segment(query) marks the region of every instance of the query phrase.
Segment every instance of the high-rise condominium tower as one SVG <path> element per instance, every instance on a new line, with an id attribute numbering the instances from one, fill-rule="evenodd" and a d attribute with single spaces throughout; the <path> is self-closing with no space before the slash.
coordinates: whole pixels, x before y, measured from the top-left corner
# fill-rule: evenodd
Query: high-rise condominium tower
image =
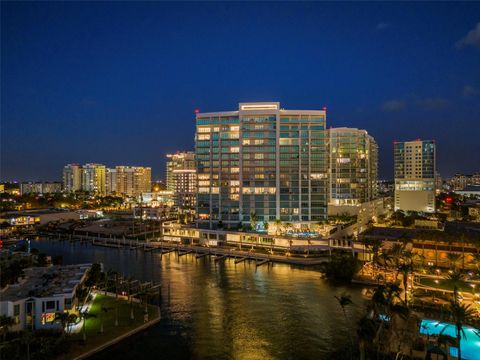
<path id="1" fill-rule="evenodd" d="M 329 205 L 335 206 L 338 205 L 356 205 L 373 200 L 377 195 L 378 165 L 378 147 L 373 137 L 368 134 L 367 131 L 354 128 L 332 128 L 327 132 L 329 133 L 328 144 L 329 144 L 330 168 Z"/>
<path id="2" fill-rule="evenodd" d="M 174 192 L 176 188 L 176 185 L 174 173 L 175 170 L 196 170 L 195 161 L 195 152 L 178 152 L 173 154 L 167 154 L 166 170 L 166 174 L 167 182 L 166 180 L 167 191 L 171 191 Z"/>
<path id="3" fill-rule="evenodd" d="M 105 195 L 106 191 L 105 185 L 106 183 L 106 169 L 105 165 L 90 163 L 84 165 L 82 169 L 82 190 L 94 193 L 98 195 Z"/>
<path id="4" fill-rule="evenodd" d="M 175 206 L 178 208 L 180 213 L 191 213 L 195 210 L 196 202 L 197 177 L 194 152 L 178 152 L 174 154 L 167 154 L 167 190 L 173 192 Z"/>
<path id="5" fill-rule="evenodd" d="M 79 164 L 69 164 L 64 166 L 63 173 L 63 190 L 66 192 L 71 192 L 78 191 L 82 190 L 82 166 Z"/>
<path id="6" fill-rule="evenodd" d="M 138 196 L 145 192 L 151 192 L 151 168 L 149 167 L 118 166 L 116 168 L 116 193 L 120 195 L 131 196 Z"/>
<path id="7" fill-rule="evenodd" d="M 394 158 L 395 166 L 394 170 L 395 180 L 395 210 L 427 212 L 435 212 L 435 200 L 436 146 L 434 141 L 420 140 L 400 142 L 394 142 Z"/>
<path id="8" fill-rule="evenodd" d="M 116 194 L 117 190 L 117 170 L 114 168 L 107 168 L 106 171 L 106 193 L 107 195 Z"/>
<path id="9" fill-rule="evenodd" d="M 241 222 L 249 222 L 253 213 L 258 222 L 271 221 L 277 219 L 287 222 L 317 222 L 327 218 L 327 164 L 325 134 L 326 110 L 282 110 L 278 102 L 268 103 L 240 103 L 237 111 L 206 113 L 198 113 L 196 117 L 196 153 L 198 184 L 198 194 L 197 203 L 198 225 L 204 227 L 217 227 L 220 220 L 224 226 L 233 226 Z"/>

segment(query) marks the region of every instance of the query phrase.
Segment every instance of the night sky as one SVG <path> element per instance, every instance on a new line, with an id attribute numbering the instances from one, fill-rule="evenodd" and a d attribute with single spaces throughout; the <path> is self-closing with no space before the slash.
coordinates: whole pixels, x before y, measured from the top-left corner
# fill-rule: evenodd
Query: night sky
<path id="1" fill-rule="evenodd" d="M 164 178 L 165 153 L 193 149 L 194 109 L 205 111 L 236 110 L 240 101 L 279 101 L 285 109 L 318 109 L 328 106 L 327 125 L 365 128 L 378 141 L 380 150 L 380 177 L 392 178 L 392 140 L 436 139 L 438 169 L 443 176 L 480 171 L 480 3 L 189 3 L 65 2 L 47 3 L 1 2 L 1 180 L 60 180 L 63 165 L 72 162 L 98 162 L 108 165 L 143 165 L 152 167 L 154 179 Z"/>

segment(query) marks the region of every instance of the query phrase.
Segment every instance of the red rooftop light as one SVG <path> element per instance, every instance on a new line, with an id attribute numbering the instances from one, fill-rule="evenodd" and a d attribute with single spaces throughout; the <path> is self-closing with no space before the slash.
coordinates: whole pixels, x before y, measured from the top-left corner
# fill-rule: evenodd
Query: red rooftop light
<path id="1" fill-rule="evenodd" d="M 324 105 L 322 109 L 325 111 L 327 110 L 327 107 L 325 106 Z"/>
<path id="2" fill-rule="evenodd" d="M 200 109 L 195 109 L 194 112 L 196 114 L 200 113 Z"/>

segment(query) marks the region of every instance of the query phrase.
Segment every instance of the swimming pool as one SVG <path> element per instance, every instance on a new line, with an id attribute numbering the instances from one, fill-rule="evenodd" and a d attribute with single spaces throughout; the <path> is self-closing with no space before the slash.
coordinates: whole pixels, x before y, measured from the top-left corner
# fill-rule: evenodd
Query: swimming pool
<path id="1" fill-rule="evenodd" d="M 468 326 L 463 326 L 464 334 L 464 338 L 462 334 L 461 342 L 462 359 L 473 360 L 480 360 L 480 330 L 478 330 Z M 437 335 L 441 332 L 446 335 L 456 338 L 456 332 L 454 324 L 441 322 L 434 320 L 423 319 L 421 323 L 420 328 L 420 333 L 428 335 Z M 457 348 L 451 348 L 450 355 L 457 356 Z"/>

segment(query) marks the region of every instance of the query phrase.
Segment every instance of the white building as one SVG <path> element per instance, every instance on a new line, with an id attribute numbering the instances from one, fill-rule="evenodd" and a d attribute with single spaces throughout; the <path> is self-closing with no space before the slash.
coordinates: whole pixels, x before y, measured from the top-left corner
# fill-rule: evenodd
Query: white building
<path id="1" fill-rule="evenodd" d="M 414 140 L 416 141 L 398 142 L 394 142 L 394 154 L 395 196 L 395 210 L 412 211 L 431 213 L 435 212 L 435 185 L 436 163 L 436 146 L 434 141 L 423 140 Z"/>
<path id="2" fill-rule="evenodd" d="M 62 183 L 58 182 L 26 182 L 20 184 L 20 195 L 27 194 L 39 194 L 56 193 L 60 193 L 62 189 Z"/>
<path id="3" fill-rule="evenodd" d="M 18 284 L 8 285 L 0 291 L 0 315 L 8 316 L 13 318 L 15 323 L 9 330 L 12 331 L 20 331 L 28 328 L 33 329 L 61 329 L 61 324 L 55 320 L 55 314 L 74 309 L 76 302 L 76 291 L 78 287 L 85 279 L 91 264 L 81 264 L 79 265 L 57 266 L 28 268 L 24 270 L 25 276 Z"/>

